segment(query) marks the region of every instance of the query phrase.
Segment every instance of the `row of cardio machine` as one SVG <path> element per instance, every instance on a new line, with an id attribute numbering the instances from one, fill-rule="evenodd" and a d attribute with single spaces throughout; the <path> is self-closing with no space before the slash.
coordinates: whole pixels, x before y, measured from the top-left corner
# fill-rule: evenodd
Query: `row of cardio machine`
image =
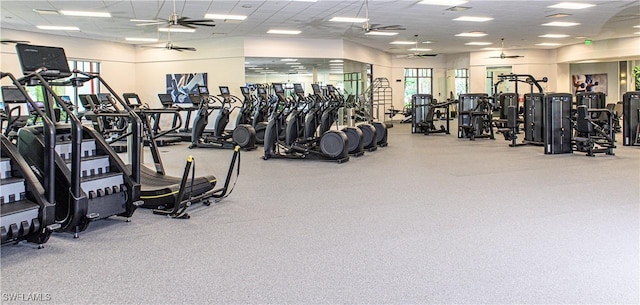
<path id="1" fill-rule="evenodd" d="M 264 130 L 264 159 L 280 158 L 301 160 L 308 159 L 331 161 L 342 163 L 348 161 L 351 156 L 357 157 L 361 156 L 367 151 L 374 151 L 379 147 L 388 146 L 386 125 L 378 122 L 362 123 L 355 126 L 340 126 L 338 119 L 338 112 L 345 104 L 345 98 L 331 85 L 326 85 L 326 92 L 317 84 L 311 84 L 313 93 L 306 96 L 302 84 L 293 84 L 293 96 L 287 96 L 283 83 L 272 83 L 275 98 L 270 101 L 268 120 Z"/>
<path id="2" fill-rule="evenodd" d="M 18 78 L 7 72 L 0 72 L 1 79 L 9 79 L 12 85 L 2 87 L 3 109 L 1 119 L 3 132 L 0 138 L 2 158 L 0 164 L 0 223 L 1 241 L 3 245 L 24 240 L 36 243 L 41 247 L 53 232 L 70 232 L 76 238 L 94 221 L 120 215 L 129 220 L 138 207 L 154 208 L 158 214 L 187 218 L 186 209 L 192 202 L 218 200 L 227 196 L 230 177 L 239 153 L 235 149 L 224 187 L 215 189 L 217 178 L 211 175 L 189 179 L 187 174 L 193 161 L 188 157 L 183 178 L 173 177 L 164 173 L 160 158 L 156 162 L 154 171 L 141 164 L 141 148 L 143 135 L 149 142 L 149 122 L 141 112 L 132 108 L 118 96 L 99 74 L 70 69 L 63 48 L 20 44 L 15 47 L 24 75 Z M 56 93 L 54 86 L 79 86 L 95 80 L 109 92 L 110 101 L 118 111 L 95 111 L 89 114 L 92 122 L 84 123 L 71 105 Z M 107 138 L 95 127 L 107 122 L 119 122 L 120 118 L 125 121 L 121 136 L 129 141 L 127 161 L 111 147 L 110 141 L 118 139 Z M 36 103 L 25 90 L 29 86 L 39 87 L 38 92 L 43 92 L 41 103 Z"/>

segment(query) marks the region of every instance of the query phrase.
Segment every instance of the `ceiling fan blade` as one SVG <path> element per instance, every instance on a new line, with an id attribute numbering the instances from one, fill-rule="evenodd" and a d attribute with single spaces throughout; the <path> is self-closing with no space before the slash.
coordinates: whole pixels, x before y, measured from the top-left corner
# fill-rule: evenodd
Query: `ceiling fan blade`
<path id="1" fill-rule="evenodd" d="M 2 44 L 16 43 L 17 44 L 26 44 L 30 43 L 29 41 L 21 40 L 3 39 L 1 39 L 0 42 Z"/>
<path id="2" fill-rule="evenodd" d="M 505 56 L 507 55 L 503 56 L 502 58 L 518 58 L 523 57 L 525 56 L 515 55 Z"/>
<path id="3" fill-rule="evenodd" d="M 179 23 L 176 25 L 191 29 L 195 29 L 196 27 L 191 24 L 187 23 Z"/>
<path id="4" fill-rule="evenodd" d="M 416 57 L 434 57 L 438 55 L 439 54 L 415 54 Z"/>
<path id="5" fill-rule="evenodd" d="M 195 23 L 212 22 L 216 22 L 212 19 L 191 19 L 188 17 L 182 17 L 178 19 L 178 22 Z"/>
<path id="6" fill-rule="evenodd" d="M 216 25 L 214 24 L 200 23 L 191 22 L 187 24 L 191 25 L 200 26 L 215 27 Z"/>
<path id="7" fill-rule="evenodd" d="M 400 25 L 389 25 L 385 26 L 379 25 L 371 25 L 370 30 L 384 31 L 385 30 L 405 30 L 407 29 Z"/>
<path id="8" fill-rule="evenodd" d="M 170 49 L 178 51 L 196 51 L 196 48 L 192 47 L 186 47 L 172 46 Z"/>

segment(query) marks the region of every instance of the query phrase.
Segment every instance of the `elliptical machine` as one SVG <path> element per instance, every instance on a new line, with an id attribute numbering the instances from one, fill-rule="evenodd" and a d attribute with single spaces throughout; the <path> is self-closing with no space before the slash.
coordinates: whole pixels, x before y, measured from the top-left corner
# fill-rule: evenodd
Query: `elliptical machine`
<path id="1" fill-rule="evenodd" d="M 299 136 L 298 122 L 300 113 L 299 106 L 295 101 L 290 101 L 286 98 L 284 88 L 281 83 L 274 83 L 273 86 L 278 102 L 274 104 L 265 132 L 264 143 L 264 154 L 263 159 L 267 160 L 271 158 L 304 159 L 314 159 L 330 161 L 335 161 L 339 163 L 347 162 L 349 160 L 348 149 L 348 138 L 344 132 L 335 130 L 330 130 L 323 133 L 318 137 L 307 139 L 300 139 Z M 282 129 L 282 119 L 286 114 L 286 119 L 284 123 L 284 143 L 280 141 L 280 133 Z M 284 150 L 283 154 L 279 151 Z"/>
<path id="2" fill-rule="evenodd" d="M 229 121 L 230 113 L 236 108 L 229 106 L 238 98 L 230 95 L 229 88 L 225 86 L 220 86 L 221 98 L 218 99 L 210 95 L 207 86 L 198 86 L 201 102 L 195 118 L 192 130 L 192 142 L 189 148 L 217 148 L 232 149 L 237 145 L 244 150 L 252 150 L 256 148 L 255 142 L 256 138 L 255 130 L 251 125 L 245 124 L 238 124 L 231 133 L 224 130 Z M 208 122 L 208 118 L 214 110 L 219 110 L 214 123 L 214 130 L 213 135 L 204 136 L 204 132 Z M 222 106 L 214 106 L 212 102 L 218 101 Z"/>

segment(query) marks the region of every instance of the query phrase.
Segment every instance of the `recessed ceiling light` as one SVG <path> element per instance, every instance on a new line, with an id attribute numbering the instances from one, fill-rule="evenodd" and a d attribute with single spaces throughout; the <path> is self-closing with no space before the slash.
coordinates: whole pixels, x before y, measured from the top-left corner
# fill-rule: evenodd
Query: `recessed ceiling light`
<path id="1" fill-rule="evenodd" d="M 33 9 L 33 11 L 39 14 L 48 15 L 57 15 L 61 14 L 59 12 L 55 10 L 37 9 Z"/>
<path id="2" fill-rule="evenodd" d="M 266 32 L 269 34 L 276 34 L 293 35 L 297 35 L 301 33 L 301 31 L 299 30 L 283 30 L 271 29 Z"/>
<path id="3" fill-rule="evenodd" d="M 342 66 L 345 64 L 341 63 L 330 63 L 329 66 Z"/>
<path id="4" fill-rule="evenodd" d="M 362 23 L 368 21 L 368 19 L 366 18 L 348 17 L 334 17 L 329 20 L 329 21 L 336 22 L 341 22 L 358 23 Z"/>
<path id="5" fill-rule="evenodd" d="M 426 48 L 411 48 L 407 50 L 411 51 L 424 52 L 432 51 L 432 49 Z"/>
<path id="6" fill-rule="evenodd" d="M 205 14 L 204 18 L 209 19 L 228 20 L 244 20 L 248 17 L 247 16 L 241 15 L 236 15 L 218 14 L 214 14 L 208 13 L 210 14 Z"/>
<path id="7" fill-rule="evenodd" d="M 544 34 L 546 35 L 541 35 L 537 37 L 546 38 L 564 38 L 569 37 L 569 35 L 563 34 Z"/>
<path id="8" fill-rule="evenodd" d="M 330 62 L 343 62 L 343 60 L 339 59 L 334 59 L 332 60 L 328 61 Z"/>
<path id="9" fill-rule="evenodd" d="M 139 42 L 156 42 L 159 40 L 156 38 L 142 38 L 130 37 L 126 37 L 125 39 L 126 41 Z"/>
<path id="10" fill-rule="evenodd" d="M 192 33 L 196 31 L 195 29 L 181 28 L 158 28 L 158 31 L 162 32 L 183 33 Z"/>
<path id="11" fill-rule="evenodd" d="M 299 65 L 299 63 L 295 62 L 287 62 L 284 64 L 289 65 Z"/>
<path id="12" fill-rule="evenodd" d="M 543 24 L 541 25 L 545 26 L 549 26 L 564 27 L 568 27 L 580 25 L 580 23 L 570 22 L 552 22 Z"/>
<path id="13" fill-rule="evenodd" d="M 374 36 L 393 36 L 398 35 L 398 32 L 394 32 L 376 31 L 368 31 L 370 32 L 366 32 L 365 35 Z"/>
<path id="14" fill-rule="evenodd" d="M 561 13 L 555 13 L 557 14 L 547 15 L 546 18 L 561 18 L 571 16 L 571 14 Z"/>
<path id="15" fill-rule="evenodd" d="M 414 41 L 393 41 L 391 42 L 390 43 L 390 44 L 403 45 L 413 45 L 417 43 Z"/>
<path id="16" fill-rule="evenodd" d="M 482 32 L 466 32 L 464 33 L 460 33 L 455 35 L 455 36 L 462 37 L 481 37 L 486 36 L 489 34 Z"/>
<path id="17" fill-rule="evenodd" d="M 284 58 L 279 61 L 288 62 L 293 62 L 298 61 L 298 59 L 290 58 Z"/>
<path id="18" fill-rule="evenodd" d="M 426 44 L 430 44 L 434 42 L 430 41 L 424 41 L 421 43 Z"/>
<path id="19" fill-rule="evenodd" d="M 562 2 L 557 4 L 549 6 L 548 5 L 549 8 L 568 9 L 583 9 L 595 6 L 596 5 L 584 3 L 566 2 Z"/>
<path id="20" fill-rule="evenodd" d="M 559 43 L 539 43 L 535 45 L 542 46 L 558 46 L 562 44 Z"/>
<path id="21" fill-rule="evenodd" d="M 70 16 L 91 17 L 111 18 L 111 14 L 107 12 L 98 12 L 78 11 L 72 11 L 60 10 L 59 13 L 63 15 Z"/>
<path id="22" fill-rule="evenodd" d="M 640 28 L 640 25 L 635 25 L 637 26 L 632 26 L 635 28 Z"/>
<path id="23" fill-rule="evenodd" d="M 640 32 L 636 32 L 633 34 L 637 35 L 640 35 Z"/>
<path id="24" fill-rule="evenodd" d="M 489 45 L 493 44 L 490 42 L 467 42 L 469 43 L 465 43 L 465 45 L 476 46 L 480 46 Z"/>
<path id="25" fill-rule="evenodd" d="M 463 16 L 453 19 L 455 21 L 459 21 L 478 22 L 484 22 L 489 21 L 494 19 L 495 18 L 487 17 L 480 17 L 466 16 Z"/>
<path id="26" fill-rule="evenodd" d="M 461 5 L 468 2 L 469 1 L 453 0 L 424 0 L 418 3 L 420 4 L 433 5 L 448 6 L 450 7 L 457 6 Z"/>
<path id="27" fill-rule="evenodd" d="M 37 26 L 37 28 L 44 30 L 51 30 L 70 31 L 77 31 L 81 30 L 77 27 L 69 26 Z"/>

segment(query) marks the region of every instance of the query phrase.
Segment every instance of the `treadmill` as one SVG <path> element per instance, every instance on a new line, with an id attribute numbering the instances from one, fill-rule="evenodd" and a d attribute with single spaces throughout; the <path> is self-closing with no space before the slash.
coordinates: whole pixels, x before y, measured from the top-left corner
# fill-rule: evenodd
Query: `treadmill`
<path id="1" fill-rule="evenodd" d="M 182 141 L 179 137 L 171 135 L 180 127 L 179 113 L 172 109 L 150 109 L 143 107 L 140 99 L 138 95 L 134 93 L 123 93 L 124 100 L 140 117 L 143 121 L 144 129 L 148 130 L 149 138 L 145 138 L 144 143 L 145 147 L 149 145 L 152 137 L 155 141 L 157 146 L 166 146 Z M 160 131 L 159 126 L 160 116 L 163 114 L 170 114 L 174 115 L 173 121 L 171 129 L 164 131 Z M 150 120 L 153 120 L 153 125 L 151 125 Z"/>
<path id="2" fill-rule="evenodd" d="M 193 112 L 199 110 L 200 100 L 200 96 L 196 94 L 189 94 L 190 106 L 183 106 L 175 103 L 171 94 L 159 93 L 158 97 L 164 109 L 171 109 L 178 112 L 182 111 L 186 111 L 187 113 L 181 128 L 167 134 L 173 137 L 178 137 L 182 141 L 187 142 L 191 142 L 192 131 L 191 130 L 191 116 Z M 173 126 L 176 126 L 176 121 L 181 119 L 181 115 L 179 115 L 173 119 Z"/>
<path id="3" fill-rule="evenodd" d="M 149 141 L 151 137 L 149 123 L 143 115 L 142 119 L 144 138 L 150 143 L 149 148 L 154 162 L 155 170 L 140 165 L 140 199 L 144 202 L 140 207 L 154 209 L 155 214 L 165 215 L 174 218 L 189 218 L 186 209 L 194 202 L 202 202 L 209 206 L 212 200 L 218 201 L 228 196 L 232 190 L 229 185 L 236 162 L 239 158 L 239 148 L 234 149 L 234 152 L 224 185 L 220 188 L 215 189 L 217 178 L 213 175 L 194 177 L 190 170 L 194 160 L 190 155 L 187 159 L 186 166 L 182 178 L 166 175 L 156 141 Z M 123 102 L 128 108 L 139 107 L 139 99 L 136 94 L 126 94 L 122 95 L 127 100 Z M 239 161 L 238 163 L 236 177 L 239 173 Z M 136 111 L 137 115 L 145 112 Z"/>

